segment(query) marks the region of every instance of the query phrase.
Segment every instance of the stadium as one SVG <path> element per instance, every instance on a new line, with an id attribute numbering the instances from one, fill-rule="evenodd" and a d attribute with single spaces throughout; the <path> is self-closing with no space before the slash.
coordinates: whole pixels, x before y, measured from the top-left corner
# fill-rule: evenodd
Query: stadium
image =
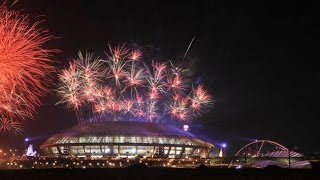
<path id="1" fill-rule="evenodd" d="M 191 133 L 175 127 L 163 124 L 131 121 L 104 121 L 106 122 L 87 123 L 73 127 L 53 136 L 43 143 L 44 144 L 40 147 L 46 156 L 63 157 L 126 157 L 130 158 L 135 157 L 164 158 L 205 158 L 214 147 L 214 145 L 197 137 Z"/>

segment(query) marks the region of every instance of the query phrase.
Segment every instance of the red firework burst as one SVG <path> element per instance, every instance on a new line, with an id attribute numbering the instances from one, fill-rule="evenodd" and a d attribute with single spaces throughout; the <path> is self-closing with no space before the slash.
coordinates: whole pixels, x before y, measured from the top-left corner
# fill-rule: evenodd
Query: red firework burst
<path id="1" fill-rule="evenodd" d="M 39 27 L 40 21 L 33 23 L 30 21 L 29 16 L 21 14 L 22 13 L 13 10 L 9 10 L 4 3 L 0 8 L 0 93 L 0 117 L 3 121 L 5 118 L 22 120 L 28 117 L 31 117 L 36 107 L 41 104 L 40 97 L 44 95 L 47 91 L 47 84 L 44 82 L 51 82 L 47 74 L 54 70 L 50 60 L 52 52 L 57 52 L 57 50 L 47 49 L 43 46 L 46 42 L 53 38 L 48 31 Z"/>

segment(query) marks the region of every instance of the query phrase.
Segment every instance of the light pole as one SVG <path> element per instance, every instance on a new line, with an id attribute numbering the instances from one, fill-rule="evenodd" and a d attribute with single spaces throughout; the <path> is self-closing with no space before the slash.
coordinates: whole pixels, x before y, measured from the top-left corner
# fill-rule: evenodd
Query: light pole
<path id="1" fill-rule="evenodd" d="M 224 143 L 222 145 L 222 154 L 224 158 L 225 156 L 225 151 L 226 153 L 225 147 L 226 149 L 227 145 L 228 144 Z"/>
<path id="2" fill-rule="evenodd" d="M 25 144 L 25 148 L 28 148 L 28 142 L 31 140 L 29 138 L 25 138 L 24 140 Z"/>
<path id="3" fill-rule="evenodd" d="M 26 155 L 28 150 L 28 143 L 30 139 L 29 138 L 25 138 L 24 140 L 25 148 L 24 154 Z"/>
<path id="4" fill-rule="evenodd" d="M 288 167 L 290 170 L 291 166 L 291 149 L 289 145 L 288 150 Z"/>
<path id="5" fill-rule="evenodd" d="M 222 167 L 223 158 L 225 157 L 225 149 L 227 146 L 227 144 L 226 143 L 222 143 L 221 146 L 221 169 Z"/>

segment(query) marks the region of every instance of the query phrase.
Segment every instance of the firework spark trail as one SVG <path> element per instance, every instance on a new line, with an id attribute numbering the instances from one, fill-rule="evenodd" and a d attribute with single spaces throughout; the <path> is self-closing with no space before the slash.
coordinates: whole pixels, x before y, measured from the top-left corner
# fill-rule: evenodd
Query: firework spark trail
<path id="1" fill-rule="evenodd" d="M 60 81 L 60 86 L 57 91 L 61 98 L 61 100 L 57 103 L 65 103 L 70 107 L 76 110 L 81 106 L 83 97 L 81 93 L 82 91 L 82 85 L 81 74 L 82 72 L 78 69 L 76 60 L 74 61 L 69 63 L 69 69 L 66 69 L 62 71 L 59 75 Z"/>
<path id="2" fill-rule="evenodd" d="M 133 88 L 137 94 L 137 87 L 139 87 L 143 85 L 144 84 L 144 80 L 145 76 L 144 73 L 144 69 L 142 68 L 137 69 L 134 65 L 133 61 L 130 69 L 131 70 L 125 73 L 125 77 L 126 77 L 124 81 L 125 82 L 127 86 L 123 89 L 123 91 L 127 89 L 126 88 L 130 87 L 131 93 L 131 97 L 133 97 L 133 92 L 132 94 Z"/>
<path id="3" fill-rule="evenodd" d="M 124 46 L 118 46 L 114 49 L 109 45 L 110 53 L 107 53 L 107 58 L 102 60 L 96 59 L 91 56 L 82 57 L 81 52 L 77 59 L 68 66 L 70 67 L 60 72 L 60 86 L 57 91 L 62 98 L 60 102 L 66 103 L 68 107 L 76 109 L 81 109 L 83 105 L 92 105 L 94 113 L 113 115 L 115 120 L 120 116 L 125 116 L 131 118 L 152 122 L 167 115 L 174 119 L 182 121 L 190 121 L 194 117 L 199 115 L 208 107 L 212 104 L 212 98 L 202 85 L 194 88 L 188 94 L 187 87 L 183 80 L 183 74 L 184 70 L 174 66 L 170 61 L 169 67 L 167 63 L 152 62 L 150 69 L 142 60 L 142 51 L 131 51 Z M 74 96 L 78 98 L 73 100 Z M 104 68 L 104 71 L 99 70 Z"/>
<path id="4" fill-rule="evenodd" d="M 23 128 L 21 123 L 17 121 L 13 121 L 12 119 L 2 118 L 0 118 L 0 132 L 12 132 L 16 134 L 22 134 L 23 130 L 22 128 Z"/>
<path id="5" fill-rule="evenodd" d="M 184 82 L 182 74 L 183 72 L 188 71 L 174 66 L 170 60 L 170 64 L 171 66 L 170 71 L 167 75 L 167 85 L 168 91 L 172 89 L 174 93 L 181 93 L 186 90 L 187 86 L 187 85 L 184 84 Z"/>
<path id="6" fill-rule="evenodd" d="M 83 84 L 84 88 L 81 90 L 85 91 L 82 93 L 84 94 L 87 101 L 92 102 L 95 100 L 96 96 L 95 92 L 97 92 L 97 82 L 102 75 L 100 72 L 100 68 L 102 64 L 100 59 L 98 58 L 93 58 L 93 54 L 87 53 L 86 53 L 85 57 L 83 56 L 81 52 L 79 52 L 78 55 L 79 56 L 78 65 L 80 69 L 83 80 Z"/>
<path id="7" fill-rule="evenodd" d="M 131 65 L 128 65 L 128 68 L 126 72 L 125 73 L 125 79 L 124 81 L 126 85 L 121 92 L 121 93 L 125 91 L 128 88 L 130 88 L 130 93 L 132 99 L 134 95 L 134 93 L 138 93 L 137 88 L 138 87 L 144 84 L 144 80 L 143 80 L 145 76 L 143 71 L 145 70 L 135 65 L 135 63 L 140 61 L 140 59 L 142 56 L 142 52 L 139 50 L 134 50 L 132 51 L 128 61 L 131 61 Z"/>
<path id="8" fill-rule="evenodd" d="M 125 45 L 114 47 L 116 48 L 112 48 L 110 44 L 109 47 L 109 48 L 111 55 L 108 55 L 108 59 L 104 61 L 107 62 L 109 66 L 109 70 L 107 74 L 110 75 L 106 78 L 113 78 L 114 80 L 116 85 L 120 88 L 120 80 L 125 76 L 126 72 L 124 70 L 125 65 L 126 67 L 126 63 L 125 59 L 129 56 L 129 51 L 125 46 Z"/>
<path id="9" fill-rule="evenodd" d="M 168 106 L 169 111 L 173 117 L 174 117 L 181 120 L 187 120 L 185 119 L 189 118 L 189 114 L 190 112 L 188 108 L 188 98 L 184 97 L 183 99 L 180 94 L 176 94 L 172 99 L 173 102 L 170 104 Z"/>
<path id="10" fill-rule="evenodd" d="M 195 36 L 194 36 L 189 44 L 189 45 L 183 57 L 184 60 L 189 50 L 192 45 L 194 40 L 195 40 Z"/>
<path id="11" fill-rule="evenodd" d="M 131 53 L 131 55 L 130 60 L 134 62 L 135 61 L 139 61 L 142 56 L 142 52 L 139 50 L 133 50 Z"/>
<path id="12" fill-rule="evenodd" d="M 149 85 L 148 88 L 148 94 L 151 100 L 154 100 L 159 98 L 160 97 L 160 93 L 165 93 L 165 88 L 163 87 L 167 85 L 165 84 L 164 80 L 165 76 L 166 64 L 156 62 L 155 64 L 153 61 L 152 66 L 152 72 L 147 68 L 148 77 L 147 75 L 146 78 Z"/>
<path id="13" fill-rule="evenodd" d="M 172 89 L 175 92 L 181 92 L 185 90 L 185 85 L 184 87 L 183 81 L 181 75 L 182 74 L 171 74 L 173 75 L 168 75 L 167 77 L 167 81 L 166 86 L 167 84 L 168 91 Z"/>
<path id="14" fill-rule="evenodd" d="M 13 10 L 8 10 L 6 4 L 2 4 L 0 7 L 0 93 L 0 118 L 4 121 L 14 124 L 27 118 L 31 118 L 35 110 L 41 103 L 40 98 L 47 93 L 47 82 L 50 82 L 49 74 L 54 71 L 54 67 L 52 65 L 51 54 L 58 51 L 56 50 L 44 48 L 44 44 L 54 37 L 45 29 L 38 28 L 42 21 L 40 21 L 31 24 L 29 16 L 25 15 Z M 15 121 L 11 120 L 7 119 L 15 119 Z"/>
<path id="15" fill-rule="evenodd" d="M 213 103 L 212 101 L 212 97 L 207 93 L 202 84 L 199 85 L 199 86 L 194 89 L 193 90 L 191 100 L 191 107 L 195 112 L 200 113 L 202 110 L 204 106 L 209 106 Z"/>

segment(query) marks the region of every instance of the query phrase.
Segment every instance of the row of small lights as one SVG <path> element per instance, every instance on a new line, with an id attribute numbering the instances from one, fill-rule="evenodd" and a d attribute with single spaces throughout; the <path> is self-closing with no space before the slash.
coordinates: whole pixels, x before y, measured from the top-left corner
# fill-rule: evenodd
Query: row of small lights
<path id="1" fill-rule="evenodd" d="M 6 152 L 1 149 L 0 150 L 0 154 L 1 156 L 2 152 L 5 157 L 7 154 L 7 152 Z M 17 152 L 17 149 L 14 150 L 10 149 L 9 152 L 14 154 L 11 155 L 15 155 L 15 152 Z"/>
<path id="2" fill-rule="evenodd" d="M 54 163 L 49 163 L 48 161 L 44 163 L 36 161 L 33 164 L 32 168 L 36 168 L 34 167 L 39 164 L 40 165 L 51 166 L 51 165 L 56 167 L 57 166 L 57 161 L 52 162 Z M 83 161 L 80 161 L 80 163 L 78 162 L 74 162 L 71 164 L 84 168 L 91 167 L 94 165 L 91 162 L 86 165 L 83 165 Z M 110 167 L 116 167 L 116 163 L 111 163 L 113 162 L 106 161 L 106 163 L 101 163 L 96 163 L 97 166 L 101 166 L 99 165 L 101 164 L 103 168 L 104 167 L 107 165 Z M 162 167 L 176 167 L 176 165 L 172 164 L 175 160 L 171 159 L 170 158 L 169 162 L 161 164 L 164 166 Z M 23 168 L 25 166 L 21 165 L 17 165 L 19 164 L 15 162 L 10 162 L 12 163 L 7 163 L 8 166 L 15 166 L 15 167 L 19 166 L 19 168 Z M 63 166 L 67 167 L 71 166 L 68 164 L 64 164 L 66 165 L 61 164 L 60 167 L 64 167 Z M 123 166 L 122 162 L 119 162 L 119 167 L 121 167 Z M 143 163 L 143 160 L 138 161 L 141 163 Z M 179 159 L 178 163 L 180 164 L 181 162 Z M 205 163 L 209 162 L 206 159 Z M 145 165 L 148 165 L 148 162 L 146 162 Z M 194 160 L 192 163 L 193 164 L 195 164 Z M 126 162 L 130 162 L 128 159 Z M 184 161 L 184 160 L 185 159 L 181 160 Z M 197 159 L 196 162 L 198 161 Z"/>

